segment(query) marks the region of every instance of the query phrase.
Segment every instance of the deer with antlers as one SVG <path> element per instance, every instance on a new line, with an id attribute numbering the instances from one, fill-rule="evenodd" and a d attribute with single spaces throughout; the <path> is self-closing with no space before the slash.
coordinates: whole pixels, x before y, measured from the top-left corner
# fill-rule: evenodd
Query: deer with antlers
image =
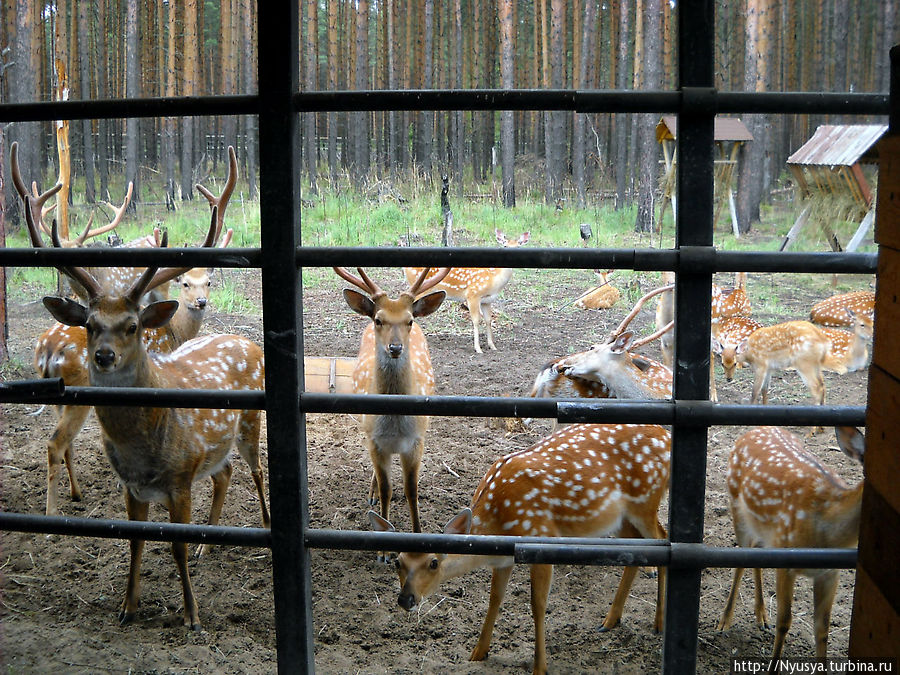
<path id="1" fill-rule="evenodd" d="M 187 270 L 174 278 L 179 287 L 178 309 L 168 323 L 156 328 L 147 328 L 143 333 L 146 350 L 153 352 L 170 352 L 199 334 L 208 300 L 211 268 L 196 268 Z M 87 386 L 89 382 L 88 338 L 84 327 L 56 323 L 39 337 L 36 343 L 33 364 L 41 378 L 62 377 L 66 386 Z M 58 513 L 57 495 L 61 466 L 65 462 L 70 484 L 70 495 L 73 501 L 81 501 L 82 493 L 75 474 L 73 443 L 85 422 L 91 407 L 66 405 L 57 407 L 58 422 L 48 442 L 48 468 L 46 510 L 47 516 Z M 237 165 L 233 148 L 229 148 L 230 163 L 229 173 L 220 196 L 216 197 L 203 186 L 197 186 L 216 213 L 214 241 L 218 240 L 224 225 L 224 214 L 237 179 Z M 89 268 L 89 273 L 101 269 L 104 273 L 94 277 L 107 292 L 121 292 L 136 281 L 143 268 L 112 268 Z M 158 246 L 159 242 L 148 236 L 130 243 L 132 247 Z M 234 234 L 229 228 L 222 237 L 219 247 L 226 247 Z M 32 220 L 37 211 L 32 204 Z M 14 162 L 14 175 L 19 173 Z M 157 289 L 168 285 L 166 280 Z M 166 293 L 156 299 L 166 299 Z M 148 294 L 154 296 L 156 288 Z"/>
<path id="2" fill-rule="evenodd" d="M 656 425 L 600 425 L 578 424 L 563 428 L 525 450 L 517 451 L 498 459 L 483 477 L 474 494 L 470 508 L 464 509 L 446 525 L 443 533 L 548 537 L 596 537 L 609 536 L 665 538 L 666 532 L 658 520 L 658 508 L 669 486 L 670 432 Z M 487 656 L 494 626 L 513 567 L 513 557 L 463 554 L 405 553 L 398 555 L 397 566 L 401 589 L 397 604 L 410 612 L 444 581 L 486 566 L 492 570 L 490 602 L 478 641 L 469 658 L 478 662 Z M 535 635 L 533 673 L 547 673 L 544 621 L 553 572 L 552 564 L 531 564 L 531 603 Z M 626 567 L 601 630 L 610 630 L 619 623 L 637 568 Z M 666 567 L 658 568 L 657 604 L 653 627 L 658 632 L 662 627 Z M 393 531 L 391 523 L 370 511 L 370 522 L 375 530 Z"/>
<path id="3" fill-rule="evenodd" d="M 426 337 L 415 319 L 428 316 L 439 308 L 446 295 L 444 291 L 429 292 L 445 278 L 450 269 L 444 267 L 428 279 L 429 268 L 425 268 L 406 291 L 393 300 L 359 267 L 357 277 L 342 267 L 334 267 L 335 273 L 365 293 L 346 288 L 342 293 L 351 310 L 372 320 L 363 332 L 357 363 L 352 377 L 354 393 L 379 394 L 428 395 L 433 394 L 435 382 Z M 424 450 L 424 439 L 429 423 L 428 416 L 384 415 L 363 415 L 361 424 L 367 449 L 374 468 L 368 501 L 373 507 L 378 499 L 382 518 L 388 519 L 392 490 L 390 473 L 391 455 L 399 455 L 404 479 L 404 489 L 414 532 L 421 532 L 418 504 L 418 478 Z M 386 561 L 386 556 L 380 552 L 379 558 Z"/>
<path id="4" fill-rule="evenodd" d="M 165 504 L 171 522 L 190 523 L 192 483 L 209 476 L 213 483 L 213 496 L 208 523 L 218 523 L 232 472 L 230 454 L 234 445 L 250 467 L 261 504 L 263 526 L 270 525 L 259 455 L 260 411 L 108 406 L 95 406 L 106 455 L 124 487 L 126 510 L 130 520 L 147 520 L 150 501 Z M 44 305 L 57 320 L 69 326 L 82 326 L 86 331 L 91 386 L 184 389 L 203 387 L 211 389 L 256 390 L 264 389 L 264 362 L 261 347 L 238 335 L 214 335 L 192 339 L 170 354 L 148 354 L 142 338 L 144 330 L 163 327 L 177 310 L 177 301 L 159 301 L 142 308 L 139 301 L 148 290 L 185 272 L 187 268 L 148 268 L 124 294 L 110 293 L 82 267 L 59 267 L 87 293 L 87 305 L 62 297 L 44 297 Z M 184 625 L 198 630 L 201 624 L 187 565 L 187 543 L 172 543 L 172 552 L 181 581 L 184 606 Z M 120 622 L 130 622 L 136 614 L 140 592 L 140 568 L 144 541 L 132 539 L 127 588 L 119 614 Z M 29 207 L 25 216 L 34 247 L 43 245 Z M 217 208 L 213 208 L 205 246 L 213 246 L 217 229 Z M 53 227 L 54 246 L 61 245 Z M 161 245 L 165 246 L 168 238 L 164 233 Z"/>
<path id="5" fill-rule="evenodd" d="M 482 353 L 479 335 L 479 326 L 483 321 L 487 338 L 488 347 L 492 350 L 496 349 L 492 335 L 492 323 L 493 305 L 500 293 L 511 279 L 513 270 L 509 268 L 451 268 L 440 283 L 431 287 L 445 291 L 448 298 L 466 303 L 473 326 L 474 336 L 474 348 L 477 353 Z M 526 244 L 530 237 L 529 231 L 524 233 L 514 240 L 510 240 L 497 228 L 495 235 L 499 244 L 506 248 L 517 247 Z M 413 284 L 424 268 L 418 267 L 403 267 L 408 284 Z M 437 274 L 436 270 L 430 274 Z"/>
<path id="6" fill-rule="evenodd" d="M 737 543 L 742 547 L 818 548 L 855 547 L 858 539 L 863 481 L 850 488 L 810 452 L 804 449 L 801 440 L 785 429 L 777 427 L 758 427 L 738 437 L 730 458 L 726 478 Z M 779 659 L 791 621 L 791 609 L 794 583 L 798 574 L 814 578 L 814 619 L 817 659 L 827 656 L 828 626 L 838 581 L 838 569 L 776 569 L 777 616 L 772 657 L 774 663 Z M 853 427 L 839 427 L 835 429 L 840 448 L 848 457 L 862 464 L 866 439 Z M 731 625 L 744 568 L 736 568 L 725 609 L 716 630 L 726 631 Z M 763 599 L 761 570 L 754 570 L 756 622 L 763 627 L 769 626 Z"/>

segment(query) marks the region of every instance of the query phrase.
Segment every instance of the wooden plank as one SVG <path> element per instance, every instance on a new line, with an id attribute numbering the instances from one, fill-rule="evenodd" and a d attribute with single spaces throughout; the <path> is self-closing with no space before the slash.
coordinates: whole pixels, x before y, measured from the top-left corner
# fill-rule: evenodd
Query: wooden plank
<path id="1" fill-rule="evenodd" d="M 880 244 L 900 251 L 900 136 L 886 136 L 878 143 L 879 161 L 879 173 L 876 211 L 878 215 L 875 226 L 875 241 Z M 900 290 L 894 285 L 894 290 Z"/>
<path id="2" fill-rule="evenodd" d="M 803 210 L 785 237 L 779 249 L 781 251 L 785 251 L 798 235 L 801 229 L 804 227 L 808 220 L 811 212 L 811 204 L 808 204 Z"/>
<path id="3" fill-rule="evenodd" d="M 894 509 L 900 512 L 900 491 L 896 490 L 897 478 L 900 474 L 900 455 L 897 451 L 900 446 L 900 425 L 896 424 L 897 412 L 900 408 L 900 381 L 890 376 L 874 364 L 870 369 L 869 378 L 869 392 L 867 414 L 867 438 L 865 462 L 867 484 L 882 495 L 884 499 Z"/>
<path id="4" fill-rule="evenodd" d="M 886 600 L 878 587 L 864 569 L 857 569 L 848 654 L 849 658 L 893 658 L 900 662 L 900 618 L 897 613 Z"/>
<path id="5" fill-rule="evenodd" d="M 733 231 L 735 238 L 740 238 L 739 222 L 737 217 L 735 200 L 733 191 L 729 190 L 728 194 L 729 208 Z"/>
<path id="6" fill-rule="evenodd" d="M 855 179 L 863 200 L 865 201 L 866 207 L 871 206 L 872 200 L 872 194 L 871 190 L 859 164 L 856 163 L 850 167 L 850 171 Z"/>
<path id="7" fill-rule="evenodd" d="M 357 359 L 345 357 L 304 357 L 305 390 L 310 392 L 323 393 L 353 393 L 352 375 L 355 368 Z"/>
<path id="8" fill-rule="evenodd" d="M 877 275 L 878 281 L 878 290 L 875 303 L 876 329 L 873 352 L 873 363 L 884 369 L 887 373 L 900 380 L 900 334 L 895 328 L 900 325 L 900 264 L 900 251 L 882 246 L 879 252 Z M 878 329 L 883 326 L 883 330 Z"/>
<path id="9" fill-rule="evenodd" d="M 874 223 L 875 219 L 875 214 L 874 209 L 868 211 L 864 217 L 861 223 L 848 244 L 845 250 L 848 252 L 854 252 L 859 245 Z"/>

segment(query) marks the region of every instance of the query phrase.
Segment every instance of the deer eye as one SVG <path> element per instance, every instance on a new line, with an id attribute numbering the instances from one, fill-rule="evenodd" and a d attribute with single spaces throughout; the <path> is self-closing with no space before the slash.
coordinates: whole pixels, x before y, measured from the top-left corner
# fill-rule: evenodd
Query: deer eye
<path id="1" fill-rule="evenodd" d="M 132 335 L 136 333 L 137 328 L 137 324 L 136 323 L 132 323 L 132 324 L 128 326 L 127 331 L 126 331 L 128 335 Z"/>
<path id="2" fill-rule="evenodd" d="M 415 321 L 411 320 L 408 323 L 408 327 L 412 327 L 414 322 Z"/>
<path id="3" fill-rule="evenodd" d="M 383 323 L 380 319 L 376 318 L 374 321 L 375 326 L 380 327 L 381 327 Z"/>
<path id="4" fill-rule="evenodd" d="M 184 288 L 188 288 L 189 285 L 188 282 L 183 282 L 183 286 Z"/>
<path id="5" fill-rule="evenodd" d="M 207 284 L 208 287 L 211 286 L 211 281 L 208 281 Z"/>
<path id="6" fill-rule="evenodd" d="M 439 567 L 439 562 L 437 558 L 433 558 L 430 562 L 429 566 L 431 570 L 435 570 Z"/>

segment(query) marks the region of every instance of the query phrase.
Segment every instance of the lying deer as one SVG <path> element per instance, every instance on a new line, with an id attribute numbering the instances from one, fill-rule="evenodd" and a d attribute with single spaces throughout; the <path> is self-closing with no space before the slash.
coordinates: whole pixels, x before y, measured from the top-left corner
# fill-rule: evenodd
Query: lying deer
<path id="1" fill-rule="evenodd" d="M 492 334 L 492 305 L 512 277 L 513 268 L 451 268 L 440 283 L 432 287 L 446 292 L 448 298 L 466 303 L 473 326 L 475 352 L 482 353 L 479 335 L 479 323 L 484 322 L 488 346 L 491 350 L 495 350 Z M 526 244 L 530 237 L 530 232 L 525 232 L 515 240 L 508 240 L 500 230 L 495 230 L 497 241 L 504 247 L 516 247 Z M 403 267 L 408 284 L 412 284 L 425 268 L 417 267 Z"/>
<path id="2" fill-rule="evenodd" d="M 856 291 L 848 293 L 836 295 L 816 303 L 810 311 L 810 321 L 825 326 L 853 326 L 853 320 L 848 317 L 847 310 L 851 310 L 854 314 L 866 316 L 870 321 L 874 321 L 875 295 L 874 291 Z"/>
<path id="3" fill-rule="evenodd" d="M 738 545 L 786 548 L 824 548 L 853 547 L 857 545 L 863 481 L 850 488 L 810 452 L 804 449 L 801 440 L 785 429 L 777 427 L 758 427 L 738 437 L 730 458 L 726 479 Z M 826 657 L 830 616 L 838 581 L 838 569 L 776 569 L 777 617 L 772 659 L 779 659 L 790 624 L 794 583 L 798 574 L 814 578 L 814 619 L 817 659 Z M 840 450 L 856 461 L 862 464 L 865 444 L 863 435 L 852 427 L 835 428 Z M 731 625 L 744 568 L 736 568 L 725 610 L 716 630 L 726 631 Z M 755 588 L 755 611 L 757 624 L 765 628 L 769 626 L 763 599 L 761 570 L 754 570 Z"/>
<path id="4" fill-rule="evenodd" d="M 259 457 L 260 410 L 226 410 L 108 406 L 95 406 L 107 457 L 123 486 L 128 519 L 146 521 L 151 501 L 166 505 L 171 522 L 186 523 L 191 519 L 191 484 L 207 476 L 213 479 L 213 496 L 208 523 L 217 525 L 232 474 L 230 453 L 234 444 L 251 469 L 261 505 L 263 526 L 270 524 Z M 87 306 L 64 297 L 44 297 L 46 309 L 61 323 L 86 328 L 91 386 L 152 388 L 260 390 L 264 388 L 263 352 L 256 344 L 238 335 L 214 335 L 193 339 L 168 355 L 148 354 L 142 338 L 144 330 L 163 327 L 178 309 L 175 301 L 155 302 L 141 309 L 140 299 L 148 290 L 188 270 L 148 268 L 124 294 L 107 292 L 83 267 L 60 267 L 88 296 Z M 182 584 L 185 625 L 199 630 L 200 620 L 188 570 L 186 542 L 174 542 L 171 549 Z M 132 539 L 127 591 L 118 616 L 123 624 L 132 620 L 137 610 L 140 593 L 140 568 L 144 541 Z M 34 247 L 43 246 L 30 210 L 26 207 L 26 220 Z M 205 246 L 214 244 L 217 225 L 217 207 L 213 211 Z M 59 245 L 54 226 L 54 245 Z"/>
<path id="5" fill-rule="evenodd" d="M 658 520 L 658 509 L 669 485 L 670 433 L 662 427 L 650 425 L 594 425 L 578 424 L 563 428 L 529 448 L 506 455 L 495 462 L 476 488 L 470 509 L 464 509 L 443 528 L 446 534 L 464 534 L 556 537 L 596 537 L 609 536 L 665 538 L 666 532 Z M 479 662 L 487 656 L 494 626 L 514 564 L 513 557 L 463 554 L 406 553 L 399 553 L 397 564 L 401 589 L 397 604 L 410 612 L 444 581 L 486 566 L 492 569 L 490 602 L 478 641 L 469 658 Z M 544 621 L 553 572 L 552 564 L 531 564 L 531 603 L 535 634 L 533 673 L 547 673 Z M 619 623 L 637 568 L 626 567 L 601 630 L 613 629 Z M 662 630 L 666 567 L 659 567 L 654 631 Z M 391 523 L 370 511 L 370 522 L 375 530 L 393 531 Z"/>
<path id="6" fill-rule="evenodd" d="M 396 299 L 392 299 L 358 267 L 359 278 L 341 267 L 334 267 L 335 272 L 343 279 L 363 290 L 365 295 L 348 288 L 343 291 L 344 298 L 352 310 L 373 320 L 363 332 L 357 363 L 352 377 L 354 393 L 377 394 L 428 395 L 433 394 L 435 382 L 426 338 L 415 319 L 428 316 L 439 308 L 446 295 L 443 291 L 427 293 L 441 282 L 449 270 L 445 267 L 426 281 L 430 268 L 424 269 L 410 287 Z M 366 414 L 361 419 L 366 444 L 374 469 L 369 495 L 369 504 L 374 506 L 378 498 L 382 518 L 388 519 L 392 492 L 390 471 L 392 455 L 399 454 L 404 478 L 404 488 L 414 531 L 421 532 L 418 504 L 418 478 L 424 450 L 424 437 L 429 424 L 428 416 L 384 415 Z M 379 559 L 386 561 L 386 556 L 380 552 Z"/>

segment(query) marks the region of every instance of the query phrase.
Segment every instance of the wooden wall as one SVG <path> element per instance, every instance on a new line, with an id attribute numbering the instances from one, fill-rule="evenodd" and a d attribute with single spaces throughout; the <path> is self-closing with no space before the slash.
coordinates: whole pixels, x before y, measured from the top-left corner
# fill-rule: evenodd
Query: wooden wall
<path id="1" fill-rule="evenodd" d="M 849 648 L 849 656 L 856 658 L 892 657 L 900 662 L 900 335 L 897 330 L 900 325 L 900 134 L 888 134 L 879 143 L 879 178 L 876 215 L 875 239 L 879 246 L 876 300 L 876 316 L 873 361 L 870 371 L 867 417 L 866 473 L 860 530 L 859 553 Z"/>

